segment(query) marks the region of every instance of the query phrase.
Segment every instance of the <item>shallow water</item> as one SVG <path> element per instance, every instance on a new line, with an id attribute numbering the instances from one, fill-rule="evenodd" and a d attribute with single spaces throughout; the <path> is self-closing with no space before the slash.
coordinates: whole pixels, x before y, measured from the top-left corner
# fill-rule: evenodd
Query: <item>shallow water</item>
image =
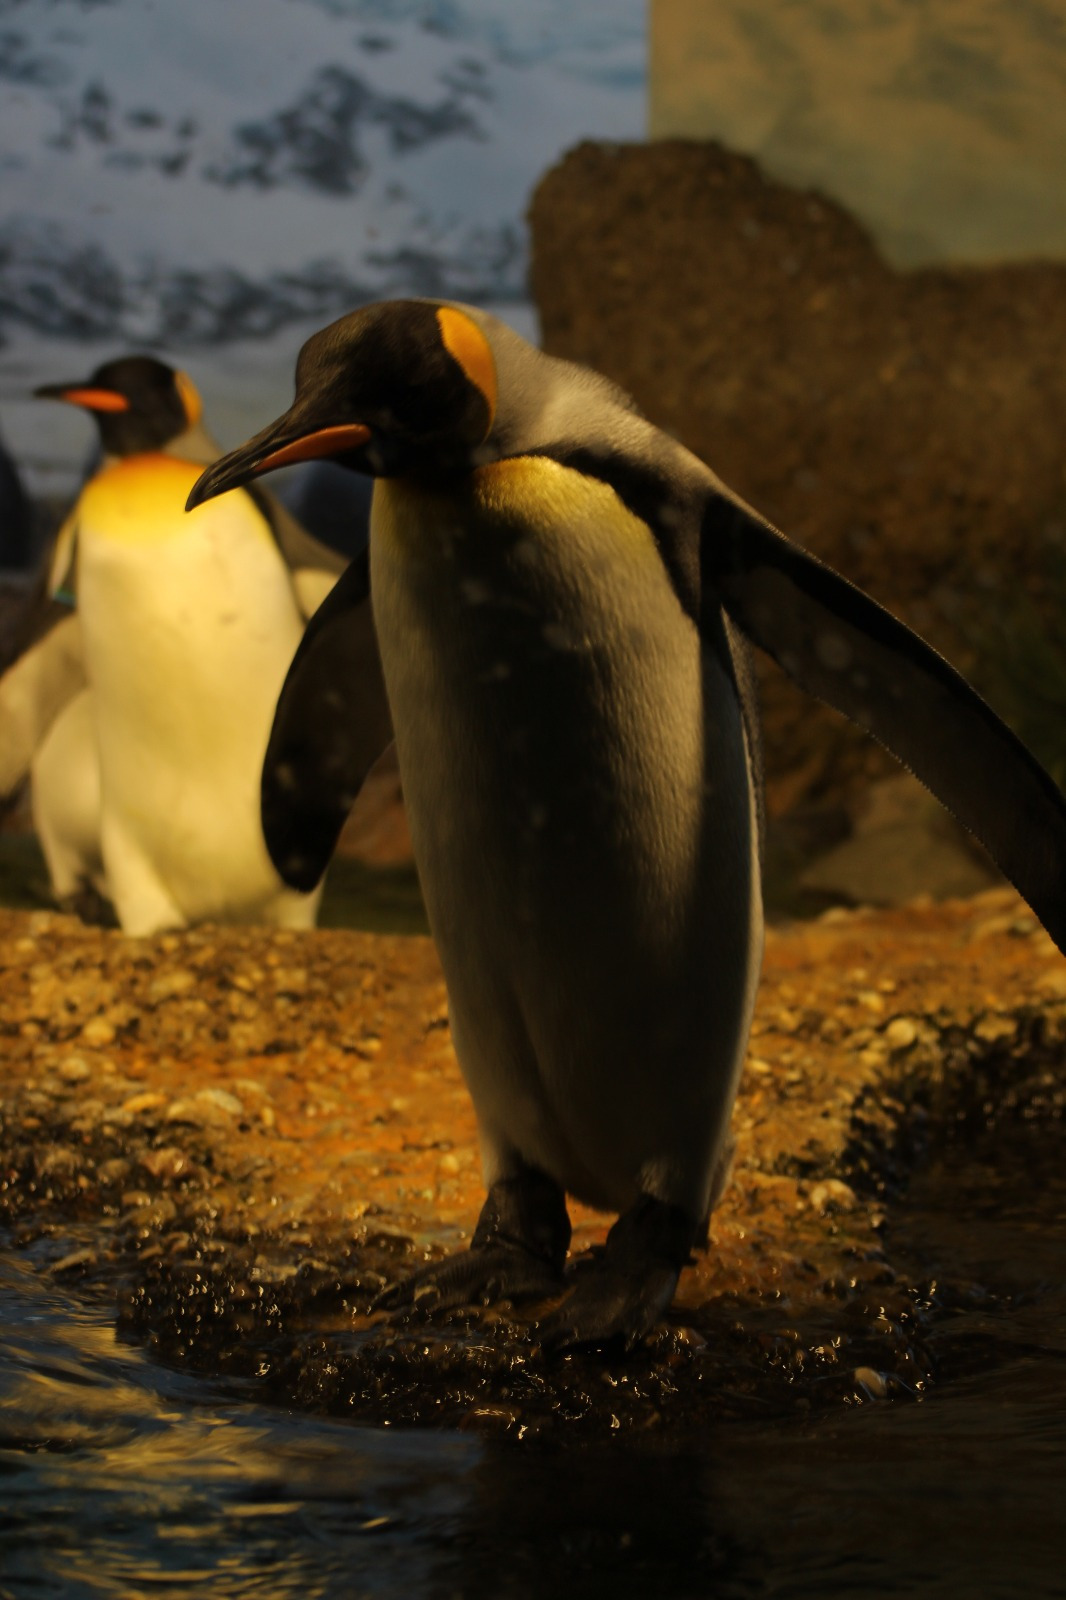
<path id="1" fill-rule="evenodd" d="M 1025 1600 L 1066 1595 L 1066 1185 L 1051 1141 L 1021 1131 L 1006 1151 L 945 1148 L 917 1178 L 892 1220 L 887 1245 L 938 1308 L 932 1318 L 938 1378 L 920 1402 L 903 1393 L 799 1420 L 727 1421 L 706 1432 L 566 1446 L 362 1427 L 263 1407 L 245 1392 L 167 1370 L 114 1336 L 112 1303 L 74 1296 L 46 1270 L 59 1241 L 0 1256 L 0 1597 L 272 1596 L 648 1596 L 962 1596 Z"/>

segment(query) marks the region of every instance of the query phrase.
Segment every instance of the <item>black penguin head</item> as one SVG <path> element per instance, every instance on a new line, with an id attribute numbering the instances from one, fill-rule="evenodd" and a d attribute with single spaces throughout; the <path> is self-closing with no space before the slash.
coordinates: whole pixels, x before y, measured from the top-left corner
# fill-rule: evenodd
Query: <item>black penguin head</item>
<path id="1" fill-rule="evenodd" d="M 198 393 L 188 376 L 149 356 L 130 356 L 107 362 L 97 368 L 85 382 L 42 386 L 35 391 L 37 397 L 59 399 L 86 408 L 95 415 L 105 454 L 121 457 L 161 449 L 199 421 L 202 408 Z"/>
<path id="2" fill-rule="evenodd" d="M 190 495 L 188 509 L 280 466 L 330 456 L 349 468 L 377 476 L 438 476 L 471 470 L 492 426 L 496 402 L 496 370 L 489 340 L 473 317 L 455 305 L 409 300 L 374 304 L 345 316 L 310 338 L 297 357 L 295 401 L 289 411 L 243 446 L 220 459 L 203 474 Z"/>

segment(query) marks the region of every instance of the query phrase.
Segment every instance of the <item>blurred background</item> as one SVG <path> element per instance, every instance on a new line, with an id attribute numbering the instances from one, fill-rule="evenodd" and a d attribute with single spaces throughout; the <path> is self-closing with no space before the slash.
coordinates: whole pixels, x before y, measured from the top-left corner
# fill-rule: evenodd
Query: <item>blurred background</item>
<path id="1" fill-rule="evenodd" d="M 550 0 L 522 9 L 494 0 L 190 0 L 8 0 L 0 15 L 4 213 L 0 222 L 0 428 L 29 502 L 27 517 L 5 516 L 0 560 L 29 570 L 83 474 L 91 443 L 85 414 L 27 398 L 35 384 L 83 376 L 98 362 L 137 348 L 187 368 L 202 391 L 210 428 L 228 448 L 287 405 L 295 355 L 307 333 L 363 300 L 408 293 L 453 296 L 491 307 L 552 350 L 605 370 L 777 524 L 875 595 L 967 670 L 1061 781 L 1066 775 L 1066 663 L 1058 628 L 1066 593 L 1066 486 L 1061 439 L 1066 397 L 1066 199 L 1059 176 L 1066 139 L 1066 20 L 1052 0 L 941 0 L 937 6 L 682 0 Z M 871 743 L 803 698 L 763 663 L 771 817 L 770 904 L 788 913 L 849 901 L 967 892 L 994 880 L 986 861 Z"/>
<path id="2" fill-rule="evenodd" d="M 289 402 L 295 354 L 307 334 L 360 302 L 395 295 L 443 295 L 508 308 L 529 328 L 525 203 L 538 176 L 582 136 L 637 141 L 645 128 L 645 33 L 642 0 L 549 0 L 530 8 L 489 0 L 193 0 L 176 7 L 149 0 L 15 0 L 0 12 L 4 214 L 0 226 L 0 402 L 4 434 L 35 495 L 72 492 L 87 447 L 85 417 L 26 401 L 33 385 L 85 373 L 98 362 L 133 347 L 189 367 L 221 443 L 230 448 Z"/>

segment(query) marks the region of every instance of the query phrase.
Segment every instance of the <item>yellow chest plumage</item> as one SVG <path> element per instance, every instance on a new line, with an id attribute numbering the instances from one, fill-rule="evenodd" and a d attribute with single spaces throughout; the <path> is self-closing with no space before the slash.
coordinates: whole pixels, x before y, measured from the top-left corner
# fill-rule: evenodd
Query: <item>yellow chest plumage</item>
<path id="1" fill-rule="evenodd" d="M 185 500 L 203 468 L 160 452 L 130 456 L 101 471 L 84 487 L 78 506 L 79 535 L 122 545 L 157 545 L 175 537 L 188 538 L 204 526 L 221 523 L 243 537 L 272 543 L 271 530 L 249 496 L 236 491 L 190 513 L 185 513 Z"/>

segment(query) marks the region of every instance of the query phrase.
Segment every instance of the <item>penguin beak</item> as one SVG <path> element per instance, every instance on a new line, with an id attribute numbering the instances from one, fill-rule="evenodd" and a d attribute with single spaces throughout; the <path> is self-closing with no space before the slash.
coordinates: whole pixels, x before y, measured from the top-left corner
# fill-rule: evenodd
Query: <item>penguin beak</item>
<path id="1" fill-rule="evenodd" d="M 207 468 L 193 487 L 186 503 L 187 512 L 215 497 L 277 468 L 300 462 L 343 454 L 365 447 L 371 437 L 371 429 L 364 424 L 352 423 L 325 427 L 302 433 L 294 433 L 290 417 L 286 416 L 270 426 L 244 445 L 224 456 Z"/>
<path id="2" fill-rule="evenodd" d="M 128 411 L 130 407 L 129 399 L 116 391 L 89 385 L 56 384 L 38 387 L 34 392 L 34 397 L 56 399 L 98 412 L 117 413 Z"/>

